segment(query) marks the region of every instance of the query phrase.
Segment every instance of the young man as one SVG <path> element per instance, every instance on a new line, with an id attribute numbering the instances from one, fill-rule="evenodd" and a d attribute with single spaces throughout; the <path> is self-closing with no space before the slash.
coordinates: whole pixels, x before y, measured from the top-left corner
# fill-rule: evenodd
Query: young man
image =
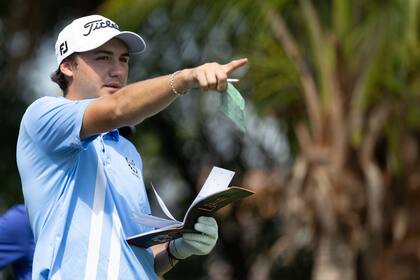
<path id="1" fill-rule="evenodd" d="M 134 222 L 132 218 L 135 213 L 151 213 L 142 177 L 142 162 L 140 156 L 132 144 L 118 133 L 118 128 L 137 124 L 164 109 L 177 98 L 192 88 L 211 89 L 222 91 L 227 87 L 227 76 L 233 71 L 246 63 L 246 59 L 235 60 L 227 64 L 209 63 L 190 69 L 184 69 L 168 75 L 127 85 L 129 55 L 143 51 L 145 47 L 143 39 L 135 33 L 120 31 L 115 23 L 101 16 L 93 15 L 75 20 L 61 31 L 56 42 L 56 53 L 58 69 L 51 78 L 62 87 L 65 97 L 44 97 L 31 104 L 23 116 L 17 147 L 17 160 L 23 186 L 24 196 L 36 242 L 33 269 L 33 279 L 153 279 L 169 270 L 178 260 L 194 255 L 209 254 L 218 238 L 216 221 L 212 218 L 200 217 L 195 226 L 198 234 L 186 234 L 181 238 L 167 244 L 166 250 L 155 253 L 154 258 L 150 249 L 139 248 L 128 245 L 124 238 L 150 229 Z"/>

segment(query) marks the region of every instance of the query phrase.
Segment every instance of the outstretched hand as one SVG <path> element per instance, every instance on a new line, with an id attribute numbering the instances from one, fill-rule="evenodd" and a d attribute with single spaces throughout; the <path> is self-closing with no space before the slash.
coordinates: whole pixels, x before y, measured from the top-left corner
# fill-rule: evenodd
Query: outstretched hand
<path id="1" fill-rule="evenodd" d="M 195 68 L 189 69 L 187 80 L 187 88 L 199 88 L 205 91 L 210 89 L 215 90 L 221 92 L 225 90 L 227 86 L 227 79 L 230 74 L 237 69 L 243 66 L 249 61 L 246 57 L 241 59 L 233 60 L 226 64 L 221 64 L 214 62 L 210 63 L 206 63 Z"/>

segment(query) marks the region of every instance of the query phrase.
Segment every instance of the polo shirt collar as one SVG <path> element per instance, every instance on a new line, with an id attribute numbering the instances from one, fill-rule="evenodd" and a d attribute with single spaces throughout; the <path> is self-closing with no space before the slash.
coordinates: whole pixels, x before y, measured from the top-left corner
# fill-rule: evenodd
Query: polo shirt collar
<path id="1" fill-rule="evenodd" d="M 103 135 L 104 140 L 105 139 L 109 139 L 114 141 L 118 141 L 119 139 L 119 134 L 120 136 L 118 129 L 114 129 L 114 130 L 108 132 Z"/>

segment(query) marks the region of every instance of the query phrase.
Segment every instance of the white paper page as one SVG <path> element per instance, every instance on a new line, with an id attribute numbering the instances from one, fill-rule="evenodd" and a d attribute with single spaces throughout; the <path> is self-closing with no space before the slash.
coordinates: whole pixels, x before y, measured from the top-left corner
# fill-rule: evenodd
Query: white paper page
<path id="1" fill-rule="evenodd" d="M 202 199 L 203 198 L 215 193 L 226 189 L 229 185 L 235 173 L 233 171 L 221 168 L 215 166 L 211 171 L 202 188 L 197 196 L 191 205 L 192 206 L 197 201 Z"/>
<path id="2" fill-rule="evenodd" d="M 175 221 L 177 221 L 172 215 L 169 211 L 168 209 L 161 198 L 158 194 L 153 185 L 152 183 L 151 185 L 156 197 L 160 207 L 167 217 Z"/>
<path id="3" fill-rule="evenodd" d="M 133 213 L 133 219 L 136 223 L 149 227 L 156 228 L 154 229 L 162 228 L 174 225 L 182 225 L 182 223 L 177 221 L 162 218 L 142 213 Z"/>

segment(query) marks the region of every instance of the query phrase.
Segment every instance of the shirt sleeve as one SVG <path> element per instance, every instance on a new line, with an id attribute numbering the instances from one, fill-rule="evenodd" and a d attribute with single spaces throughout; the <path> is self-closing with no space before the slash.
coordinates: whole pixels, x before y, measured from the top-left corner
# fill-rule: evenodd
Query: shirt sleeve
<path id="1" fill-rule="evenodd" d="M 26 256 L 28 249 L 28 244 L 33 243 L 33 238 L 29 235 L 25 234 L 31 231 L 28 218 L 24 209 L 24 205 L 20 205 L 12 208 L 6 212 L 3 216 L 0 217 L 0 269 Z"/>
<path id="2" fill-rule="evenodd" d="M 84 112 L 88 106 L 94 99 L 77 100 L 75 101 L 60 97 L 45 97 L 36 101 L 28 108 L 23 117 L 22 121 L 22 125 L 31 139 L 37 143 L 43 150 L 50 152 L 60 152 L 66 150 L 79 150 L 85 148 L 96 136 L 81 140 L 80 137 L 80 132 L 82 125 Z"/>

